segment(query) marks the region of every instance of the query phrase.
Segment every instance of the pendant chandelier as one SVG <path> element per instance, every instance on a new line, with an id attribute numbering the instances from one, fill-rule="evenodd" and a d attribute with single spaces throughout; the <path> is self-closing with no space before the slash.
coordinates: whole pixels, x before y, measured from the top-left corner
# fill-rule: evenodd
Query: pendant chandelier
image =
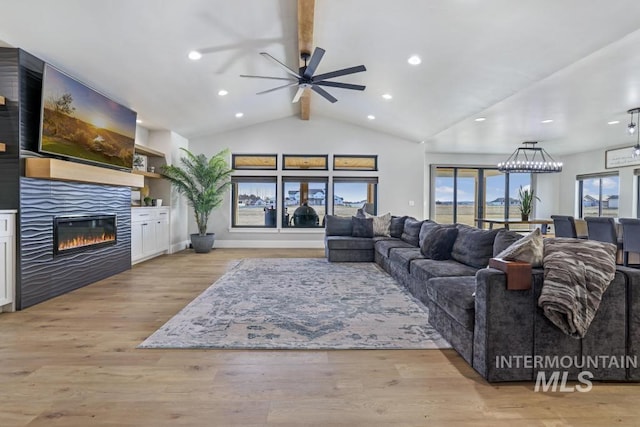
<path id="1" fill-rule="evenodd" d="M 506 173 L 553 173 L 562 171 L 563 163 L 555 161 L 552 156 L 547 153 L 543 148 L 536 147 L 537 141 L 527 141 L 522 144 L 523 146 L 515 150 L 507 160 L 498 164 L 498 171 Z"/>
<path id="2" fill-rule="evenodd" d="M 637 121 L 640 116 L 640 107 L 636 107 L 627 111 L 631 116 L 631 120 L 628 126 L 627 125 L 627 130 L 630 135 L 637 134 L 637 141 L 635 145 L 632 150 L 632 158 L 636 158 L 640 157 L 640 133 L 637 128 L 637 124 L 633 120 L 633 115 L 636 114 L 638 115 Z"/>

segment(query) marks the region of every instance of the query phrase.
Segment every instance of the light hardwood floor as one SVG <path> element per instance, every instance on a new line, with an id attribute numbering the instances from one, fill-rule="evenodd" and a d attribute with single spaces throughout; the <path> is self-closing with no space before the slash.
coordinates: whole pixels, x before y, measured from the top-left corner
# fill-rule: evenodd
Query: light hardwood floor
<path id="1" fill-rule="evenodd" d="M 640 385 L 595 383 L 590 393 L 535 393 L 530 383 L 492 385 L 485 382 L 453 350 L 359 351 L 244 351 L 135 349 L 137 345 L 224 273 L 231 260 L 249 257 L 322 257 L 321 250 L 258 250 L 216 249 L 209 254 L 182 253 L 162 257 L 134 266 L 131 270 L 20 312 L 0 314 L 0 427 L 25 426 L 321 426 L 515 426 L 526 425 L 553 426 L 585 426 L 640 425 Z"/>

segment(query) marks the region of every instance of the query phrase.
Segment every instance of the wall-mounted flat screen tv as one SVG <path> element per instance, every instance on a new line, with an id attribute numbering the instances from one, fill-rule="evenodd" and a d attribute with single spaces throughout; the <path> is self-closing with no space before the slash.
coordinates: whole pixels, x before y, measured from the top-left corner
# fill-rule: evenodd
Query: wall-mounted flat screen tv
<path id="1" fill-rule="evenodd" d="M 135 142 L 136 120 L 137 113 L 113 101 L 49 65 L 45 63 L 42 91 L 42 107 L 39 152 L 83 161 L 120 169 L 132 169 Z"/>

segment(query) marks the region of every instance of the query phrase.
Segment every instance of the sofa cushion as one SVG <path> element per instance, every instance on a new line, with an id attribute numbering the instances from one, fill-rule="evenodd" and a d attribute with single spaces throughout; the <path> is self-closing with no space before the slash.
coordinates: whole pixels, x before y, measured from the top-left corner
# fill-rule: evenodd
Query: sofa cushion
<path id="1" fill-rule="evenodd" d="M 423 220 L 422 222 L 414 218 L 409 217 L 405 220 L 403 232 L 401 236 L 401 239 L 415 247 L 419 247 L 419 235 Z"/>
<path id="2" fill-rule="evenodd" d="M 325 233 L 328 236 L 352 236 L 352 221 L 351 217 L 344 217 L 332 215 L 326 215 L 325 218 L 325 226 L 326 224 Z"/>
<path id="3" fill-rule="evenodd" d="M 391 237 L 400 238 L 401 238 L 404 228 L 404 224 L 405 220 L 409 217 L 405 216 L 400 217 L 396 216 L 392 216 L 390 226 L 390 233 Z"/>
<path id="4" fill-rule="evenodd" d="M 374 241 L 370 238 L 362 238 L 346 236 L 327 236 L 325 239 L 326 247 L 331 250 L 372 250 L 374 247 Z"/>
<path id="5" fill-rule="evenodd" d="M 410 248 L 392 248 L 390 251 L 389 260 L 394 263 L 401 267 L 408 273 L 409 273 L 411 261 L 424 258 L 421 253 L 419 248 L 412 247 Z"/>
<path id="6" fill-rule="evenodd" d="M 542 263 L 544 254 L 544 245 L 542 236 L 539 228 L 537 228 L 525 236 L 511 245 L 499 253 L 496 257 L 511 261 L 521 261 L 530 263 L 534 267 L 542 267 Z"/>
<path id="7" fill-rule="evenodd" d="M 438 277 L 467 276 L 475 276 L 478 269 L 458 262 L 454 260 L 447 260 L 415 259 L 410 265 L 410 273 L 414 278 L 426 283 L 427 280 Z"/>
<path id="8" fill-rule="evenodd" d="M 391 213 L 389 213 L 379 216 L 372 215 L 365 212 L 365 217 L 373 219 L 373 230 L 374 236 L 390 236 Z"/>
<path id="9" fill-rule="evenodd" d="M 475 300 L 474 295 L 476 287 L 475 277 L 447 277 L 443 278 L 435 278 L 428 281 L 427 288 L 427 296 L 450 316 L 463 326 L 468 330 L 473 330 L 475 321 Z"/>
<path id="10" fill-rule="evenodd" d="M 377 240 L 375 243 L 375 250 L 380 254 L 385 257 L 390 257 L 390 250 L 393 248 L 413 248 L 414 246 L 400 239 L 392 238 L 391 239 Z"/>
<path id="11" fill-rule="evenodd" d="M 493 249 L 493 257 L 497 257 L 498 254 L 515 242 L 519 240 L 524 236 L 519 233 L 502 228 L 498 230 L 498 231 L 494 240 Z"/>
<path id="12" fill-rule="evenodd" d="M 452 250 L 451 258 L 469 266 L 480 268 L 488 266 L 489 259 L 493 257 L 493 243 L 498 230 L 484 230 L 462 224 L 455 224 L 458 229 L 458 234 Z"/>
<path id="13" fill-rule="evenodd" d="M 374 236 L 373 229 L 373 219 L 369 218 L 361 218 L 354 216 L 352 218 L 352 237 L 371 238 Z"/>
<path id="14" fill-rule="evenodd" d="M 450 259 L 452 249 L 458 234 L 458 229 L 452 226 L 447 226 L 437 225 L 429 229 L 429 230 L 421 241 L 420 252 L 424 257 L 435 260 L 445 260 Z"/>

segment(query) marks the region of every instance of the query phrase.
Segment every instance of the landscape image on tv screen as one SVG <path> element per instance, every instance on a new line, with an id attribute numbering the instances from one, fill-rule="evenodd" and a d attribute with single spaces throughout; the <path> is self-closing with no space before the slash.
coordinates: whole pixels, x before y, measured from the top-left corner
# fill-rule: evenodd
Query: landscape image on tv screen
<path id="1" fill-rule="evenodd" d="M 132 169 L 135 141 L 136 119 L 135 112 L 115 102 L 50 66 L 45 64 L 42 92 L 42 121 L 40 143 L 40 152 L 111 166 L 120 169 Z"/>

